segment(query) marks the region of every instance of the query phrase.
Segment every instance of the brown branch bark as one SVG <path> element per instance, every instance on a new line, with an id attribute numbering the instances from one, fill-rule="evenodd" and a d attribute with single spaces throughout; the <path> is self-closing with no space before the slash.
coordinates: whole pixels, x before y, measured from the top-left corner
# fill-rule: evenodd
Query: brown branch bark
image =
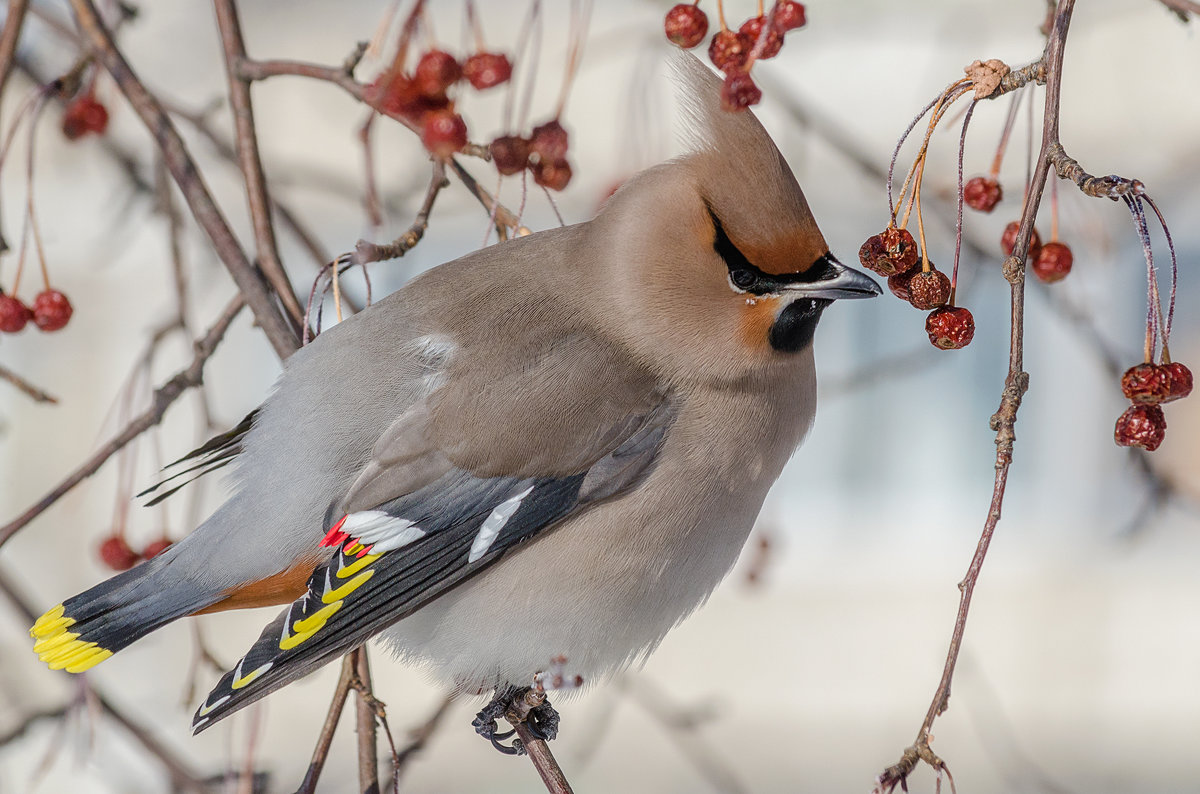
<path id="1" fill-rule="evenodd" d="M 0 528 L 0 547 L 19 530 L 55 503 L 61 497 L 94 473 L 113 455 L 143 432 L 159 423 L 170 405 L 189 389 L 202 383 L 205 364 L 217 348 L 229 326 L 245 304 L 244 298 L 239 294 L 227 306 L 222 314 L 206 334 L 195 343 L 195 355 L 189 366 L 177 373 L 153 393 L 150 407 L 130 422 L 115 436 L 36 503 L 19 516 Z"/>
<path id="2" fill-rule="evenodd" d="M 17 45 L 29 4 L 28 0 L 9 0 L 3 29 L 0 33 L 0 97 L 3 97 L 5 88 L 14 63 Z"/>
<path id="3" fill-rule="evenodd" d="M 445 167 L 442 161 L 434 159 L 432 174 L 425 197 L 413 223 L 407 231 L 390 243 L 382 245 L 359 239 L 351 260 L 355 264 L 360 265 L 400 257 L 419 243 L 428 227 L 429 219 L 434 203 L 441 190 L 449 184 L 445 176 Z"/>
<path id="4" fill-rule="evenodd" d="M 530 689 L 521 697 L 514 700 L 504 717 L 515 729 L 524 749 L 550 794 L 573 794 L 573 790 L 545 741 L 535 736 L 530 729 L 527 720 L 529 712 L 545 701 L 545 694 Z"/>
<path id="5" fill-rule="evenodd" d="M 6 380 L 18 389 L 37 402 L 56 404 L 59 400 L 2 365 L 0 365 L 0 379 Z"/>
<path id="6" fill-rule="evenodd" d="M 371 679 L 366 647 L 361 646 L 350 653 L 354 669 L 352 681 L 357 693 L 356 706 L 356 730 L 358 741 L 359 788 L 362 794 L 379 794 L 378 763 L 375 702 L 371 690 Z"/>
<path id="7" fill-rule="evenodd" d="M 258 264 L 288 313 L 296 332 L 303 326 L 303 310 L 289 280 L 279 255 L 271 215 L 271 203 L 257 140 L 249 81 L 238 76 L 237 64 L 247 57 L 235 0 L 213 0 L 223 48 L 229 87 L 230 102 L 235 125 L 237 159 L 245 181 L 248 204 L 255 235 Z"/>
<path id="8" fill-rule="evenodd" d="M 354 658 L 351 653 L 343 657 L 341 672 L 328 712 L 312 756 L 309 766 L 296 794 L 313 794 L 327 758 L 335 732 L 351 688 L 354 675 Z"/>
<path id="9" fill-rule="evenodd" d="M 181 137 L 157 99 L 147 90 L 117 48 L 91 0 L 70 0 L 80 29 L 93 55 L 112 77 L 129 103 L 155 139 L 172 174 L 199 225 L 203 228 L 279 357 L 286 358 L 299 347 L 298 337 L 279 309 L 269 288 L 247 257 L 205 184 Z"/>

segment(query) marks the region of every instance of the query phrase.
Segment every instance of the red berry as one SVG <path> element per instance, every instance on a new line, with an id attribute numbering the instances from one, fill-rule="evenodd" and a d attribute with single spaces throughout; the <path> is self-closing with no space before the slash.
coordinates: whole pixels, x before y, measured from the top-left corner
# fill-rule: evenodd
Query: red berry
<path id="1" fill-rule="evenodd" d="M 64 327 L 70 319 L 73 313 L 73 308 L 65 295 L 58 290 L 48 289 L 38 294 L 35 298 L 32 308 L 32 317 L 39 329 L 46 332 L 56 331 Z"/>
<path id="2" fill-rule="evenodd" d="M 859 252 L 860 262 L 869 269 L 886 277 L 908 272 L 914 268 L 919 258 L 918 248 L 911 234 L 906 230 L 895 227 L 890 227 L 884 231 L 871 237 L 864 243 Z"/>
<path id="3" fill-rule="evenodd" d="M 760 101 L 762 93 L 747 72 L 732 72 L 726 75 L 722 88 L 721 95 L 722 109 L 731 112 L 740 111 Z"/>
<path id="4" fill-rule="evenodd" d="M 467 142 L 467 127 L 461 116 L 449 109 L 429 111 L 424 117 L 422 131 L 422 141 L 425 146 L 435 157 L 446 158 L 463 148 Z"/>
<path id="5" fill-rule="evenodd" d="M 540 160 L 552 162 L 565 160 L 568 149 L 568 134 L 557 119 L 553 120 L 534 128 L 529 143 L 530 154 L 537 154 Z"/>
<path id="6" fill-rule="evenodd" d="M 141 558 L 139 554 L 130 548 L 124 537 L 115 535 L 104 540 L 99 547 L 99 555 L 103 563 L 113 570 L 122 571 L 129 569 L 139 562 Z"/>
<path id="7" fill-rule="evenodd" d="M 740 28 L 738 33 L 749 42 L 749 48 L 752 52 L 756 46 L 763 29 L 767 23 L 766 16 L 759 16 L 748 19 Z M 764 59 L 769 59 L 778 54 L 783 44 L 783 35 L 776 27 L 768 28 L 767 36 L 763 51 L 758 57 Z"/>
<path id="8" fill-rule="evenodd" d="M 510 79 L 512 72 L 512 66 L 506 55 L 498 53 L 489 53 L 481 52 L 468 57 L 462 68 L 462 74 L 476 90 L 484 90 L 502 84 Z"/>
<path id="9" fill-rule="evenodd" d="M 489 149 L 492 159 L 499 173 L 503 175 L 512 175 L 520 172 L 528 165 L 529 149 L 529 141 L 518 136 L 500 136 L 490 143 Z"/>
<path id="10" fill-rule="evenodd" d="M 776 3 L 773 19 L 774 24 L 779 31 L 785 32 L 802 27 L 806 24 L 805 6 L 795 0 L 783 0 Z"/>
<path id="11" fill-rule="evenodd" d="M 903 273 L 898 273 L 888 277 L 887 284 L 892 293 L 897 297 L 907 302 L 910 301 L 909 285 L 913 276 L 920 272 L 917 268 Z"/>
<path id="12" fill-rule="evenodd" d="M 1032 265 L 1032 269 L 1036 277 L 1045 283 L 1054 283 L 1065 277 L 1071 270 L 1073 262 L 1073 256 L 1069 246 L 1059 242 L 1049 242 L 1042 247 Z"/>
<path id="13" fill-rule="evenodd" d="M 172 541 L 165 536 L 147 545 L 142 552 L 141 556 L 145 559 L 151 559 L 160 554 L 172 545 Z"/>
<path id="14" fill-rule="evenodd" d="M 33 313 L 18 298 L 0 293 L 0 332 L 9 333 L 16 333 L 22 330 L 29 320 L 33 318 Z"/>
<path id="15" fill-rule="evenodd" d="M 1156 405 L 1131 405 L 1117 420 L 1114 432 L 1114 441 L 1121 446 L 1132 446 L 1154 451 L 1160 446 L 1165 436 L 1166 424 L 1162 409 Z"/>
<path id="16" fill-rule="evenodd" d="M 412 108 L 419 95 L 413 81 L 398 71 L 386 70 L 379 75 L 366 90 L 365 97 L 367 102 L 381 112 L 395 116 L 407 114 Z"/>
<path id="17" fill-rule="evenodd" d="M 917 272 L 911 278 L 908 285 L 909 295 L 909 302 L 916 308 L 922 310 L 930 310 L 941 306 L 946 303 L 949 298 L 951 289 L 949 277 L 932 267 L 928 272 Z"/>
<path id="18" fill-rule="evenodd" d="M 975 329 L 973 317 L 970 311 L 964 307 L 941 306 L 930 313 L 927 318 L 925 328 L 931 342 L 935 346 L 946 350 L 963 348 L 971 342 Z"/>
<path id="19" fill-rule="evenodd" d="M 89 93 L 78 96 L 68 104 L 64 111 L 62 122 L 62 130 L 65 137 L 70 140 L 75 140 L 89 133 L 104 134 L 108 121 L 108 113 L 105 107 L 95 100 L 94 96 Z"/>
<path id="20" fill-rule="evenodd" d="M 1173 362 L 1162 366 L 1168 375 L 1170 384 L 1169 395 L 1163 402 L 1169 402 L 1189 396 L 1193 387 L 1193 376 L 1189 368 L 1179 362 Z"/>
<path id="21" fill-rule="evenodd" d="M 1001 244 L 1002 249 L 1006 256 L 1011 256 L 1012 254 L 1020 224 L 1016 221 L 1009 223 L 1005 228 L 1002 235 Z M 1035 228 L 1032 233 L 1029 249 L 1029 259 L 1036 261 L 1040 253 L 1042 246 L 1040 238 Z"/>
<path id="22" fill-rule="evenodd" d="M 714 35 L 709 46 L 709 60 L 719 69 L 726 72 L 737 71 L 743 67 L 753 43 L 739 33 L 731 30 L 722 30 Z"/>
<path id="23" fill-rule="evenodd" d="M 1134 404 L 1154 405 L 1169 400 L 1173 381 L 1170 372 L 1164 367 L 1150 363 L 1143 363 L 1130 368 L 1121 377 L 1121 387 L 1124 394 Z"/>
<path id="24" fill-rule="evenodd" d="M 1001 200 L 1003 195 L 1002 189 L 999 183 L 993 178 L 978 176 L 971 179 L 964 185 L 963 194 L 964 202 L 971 208 L 981 212 L 990 213 Z"/>
<path id="25" fill-rule="evenodd" d="M 435 49 L 422 54 L 414 71 L 413 83 L 420 94 L 429 97 L 438 97 L 463 77 L 463 70 L 457 61 L 447 52 Z"/>
<path id="26" fill-rule="evenodd" d="M 536 183 L 551 190 L 560 191 L 564 189 L 570 181 L 572 172 L 569 162 L 565 159 L 549 160 L 542 159 L 531 166 L 531 172 Z"/>
<path id="27" fill-rule="evenodd" d="M 664 26 L 667 38 L 673 43 L 680 47 L 687 49 L 694 47 L 703 41 L 708 29 L 708 20 L 706 14 L 694 4 L 681 3 L 673 7 L 666 15 Z"/>

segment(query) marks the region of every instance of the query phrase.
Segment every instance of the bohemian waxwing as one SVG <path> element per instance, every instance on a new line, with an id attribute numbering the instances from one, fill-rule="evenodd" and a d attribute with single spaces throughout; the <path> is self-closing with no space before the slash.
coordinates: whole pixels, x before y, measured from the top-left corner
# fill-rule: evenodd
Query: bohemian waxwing
<path id="1" fill-rule="evenodd" d="M 289 604 L 199 707 L 193 726 L 197 731 L 378 636 L 464 693 L 524 686 L 563 655 L 571 672 L 593 681 L 647 656 L 675 625 L 702 603 L 735 562 L 771 485 L 813 422 L 816 386 L 811 341 L 820 315 L 832 300 L 879 295 L 876 283 L 834 259 L 786 162 L 752 113 L 720 110 L 720 83 L 694 56 L 677 56 L 692 144 L 690 154 L 640 173 L 620 188 L 592 221 L 499 243 L 428 271 L 387 298 L 325 332 L 289 359 L 273 394 L 243 425 L 199 451 L 214 467 L 234 456 L 234 494 L 190 535 L 154 558 L 52 608 L 32 627 L 36 651 L 52 668 L 81 673 L 149 632 L 183 616 L 226 609 Z"/>

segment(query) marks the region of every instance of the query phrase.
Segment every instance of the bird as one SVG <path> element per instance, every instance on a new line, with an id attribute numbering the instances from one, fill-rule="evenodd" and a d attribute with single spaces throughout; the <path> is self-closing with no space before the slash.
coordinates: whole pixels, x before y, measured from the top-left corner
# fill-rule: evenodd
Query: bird
<path id="1" fill-rule="evenodd" d="M 721 110 L 719 80 L 692 55 L 675 58 L 688 152 L 627 179 L 591 220 L 502 242 L 432 268 L 369 308 L 324 331 L 288 359 L 272 393 L 241 425 L 188 456 L 200 472 L 231 462 L 233 493 L 206 521 L 163 553 L 49 609 L 31 628 L 35 651 L 52 668 L 82 673 L 148 633 L 181 617 L 229 609 L 281 605 L 282 611 L 198 707 L 191 727 L 197 732 L 377 636 L 404 661 L 424 666 L 459 694 L 514 693 L 559 658 L 588 683 L 645 660 L 669 631 L 702 604 L 735 563 L 771 487 L 813 423 L 817 395 L 812 337 L 823 311 L 835 300 L 879 296 L 878 284 L 833 256 L 790 167 L 753 113 Z"/>

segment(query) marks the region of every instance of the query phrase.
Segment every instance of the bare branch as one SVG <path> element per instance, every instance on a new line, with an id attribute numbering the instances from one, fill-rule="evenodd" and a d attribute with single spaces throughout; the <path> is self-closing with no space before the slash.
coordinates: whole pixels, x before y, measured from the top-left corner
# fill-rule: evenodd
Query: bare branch
<path id="1" fill-rule="evenodd" d="M 442 161 L 434 159 L 431 179 L 423 202 L 410 228 L 403 234 L 390 243 L 384 245 L 380 245 L 364 240 L 359 240 L 351 259 L 352 263 L 359 265 L 400 257 L 417 245 L 423 237 L 428 226 L 429 218 L 434 203 L 441 190 L 449 184 L 445 176 L 445 167 Z"/>
<path id="2" fill-rule="evenodd" d="M 545 740 L 537 737 L 531 730 L 527 720 L 530 711 L 545 702 L 545 693 L 530 689 L 524 695 L 513 700 L 508 711 L 504 714 L 505 718 L 515 729 L 525 751 L 534 765 L 549 794 L 573 794 L 573 790 L 558 763 L 551 752 Z"/>
<path id="3" fill-rule="evenodd" d="M 338 723 L 348 697 L 354 675 L 354 666 L 355 660 L 353 654 L 348 654 L 343 658 L 340 676 L 324 723 L 304 778 L 295 794 L 313 794 L 327 758 Z"/>
<path id="4" fill-rule="evenodd" d="M 0 379 L 6 380 L 35 401 L 53 404 L 57 404 L 58 400 L 54 397 L 18 375 L 2 365 L 0 365 Z"/>
<path id="5" fill-rule="evenodd" d="M 350 653 L 354 669 L 351 685 L 355 687 L 357 695 L 356 706 L 356 727 L 358 742 L 359 790 L 365 794 L 375 794 L 379 791 L 376 722 L 376 712 L 374 707 L 369 663 L 365 646 L 361 646 Z"/>

